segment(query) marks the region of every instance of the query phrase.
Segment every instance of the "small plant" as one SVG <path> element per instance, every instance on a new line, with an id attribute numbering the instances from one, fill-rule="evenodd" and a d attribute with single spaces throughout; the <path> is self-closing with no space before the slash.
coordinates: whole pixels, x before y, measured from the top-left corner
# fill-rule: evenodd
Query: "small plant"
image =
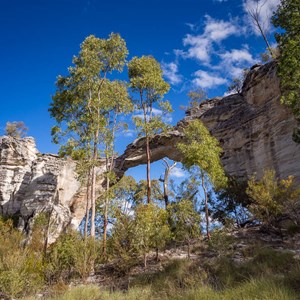
<path id="1" fill-rule="evenodd" d="M 28 129 L 28 127 L 26 127 L 25 123 L 21 121 L 17 121 L 13 122 L 7 122 L 6 124 L 5 131 L 5 135 L 10 136 L 16 138 L 21 138 L 26 136 Z"/>
<path id="2" fill-rule="evenodd" d="M 224 229 L 217 228 L 212 231 L 211 236 L 209 243 L 210 248 L 217 252 L 219 256 L 220 255 L 224 255 L 230 253 L 231 247 L 234 241 L 234 237 L 230 236 L 226 231 L 225 229 Z"/>
<path id="3" fill-rule="evenodd" d="M 23 249 L 22 244 L 24 238 L 21 233 L 17 229 L 13 228 L 13 224 L 12 220 L 4 221 L 0 218 L 0 292 L 12 297 L 19 297 L 39 290 L 44 285 L 43 268 L 43 261 L 41 253 L 38 251 L 33 251 L 27 247 Z"/>

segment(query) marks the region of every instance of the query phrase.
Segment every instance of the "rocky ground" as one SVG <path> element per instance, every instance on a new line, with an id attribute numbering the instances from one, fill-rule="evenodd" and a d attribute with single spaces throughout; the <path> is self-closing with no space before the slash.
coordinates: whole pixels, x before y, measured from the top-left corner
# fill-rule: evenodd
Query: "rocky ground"
<path id="1" fill-rule="evenodd" d="M 279 252 L 290 252 L 295 258 L 300 260 L 300 232 L 291 236 L 287 235 L 282 236 L 278 234 L 265 231 L 258 226 L 246 228 L 228 231 L 225 235 L 215 238 L 211 245 L 204 239 L 196 239 L 192 241 L 190 259 L 198 265 L 202 265 L 215 258 L 225 256 L 230 257 L 235 263 L 240 264 L 252 258 L 256 249 L 260 249 L 267 248 L 275 250 Z M 130 283 L 142 276 L 150 276 L 162 272 L 172 261 L 188 259 L 187 245 L 173 245 L 164 251 L 160 252 L 158 260 L 156 260 L 156 252 L 151 252 L 148 256 L 148 265 L 146 269 L 143 266 L 142 258 L 134 265 L 126 275 L 119 272 L 118 266 L 118 262 L 112 262 L 100 265 L 94 275 L 88 278 L 87 283 L 92 283 L 111 290 L 126 290 L 130 287 Z M 77 285 L 80 282 L 72 282 L 71 286 Z"/>

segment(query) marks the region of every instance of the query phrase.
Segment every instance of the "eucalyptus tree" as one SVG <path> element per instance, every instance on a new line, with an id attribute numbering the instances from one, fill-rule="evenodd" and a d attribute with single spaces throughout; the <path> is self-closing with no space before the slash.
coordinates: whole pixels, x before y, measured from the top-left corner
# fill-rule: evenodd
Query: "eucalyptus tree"
<path id="1" fill-rule="evenodd" d="M 109 204 L 111 196 L 109 191 L 111 182 L 115 180 L 115 175 L 113 171 L 115 154 L 115 136 L 118 131 L 127 125 L 126 123 L 120 122 L 119 118 L 120 114 L 125 114 L 130 112 L 133 110 L 133 106 L 128 94 L 127 86 L 124 82 L 116 81 L 105 81 L 106 88 L 102 98 L 107 105 L 105 108 L 105 125 L 101 133 L 104 145 L 104 150 L 106 174 L 106 190 L 103 201 L 103 253 L 105 257 L 106 255 L 107 227 L 108 225 L 108 214 Z"/>
<path id="2" fill-rule="evenodd" d="M 108 76 L 113 71 L 122 71 L 125 64 L 128 53 L 126 44 L 119 34 L 111 33 L 108 39 L 101 39 L 91 35 L 86 38 L 81 45 L 80 53 L 73 58 L 73 66 L 69 67 L 69 75 L 65 76 L 59 76 L 56 83 L 57 89 L 49 110 L 52 117 L 56 120 L 57 125 L 52 128 L 53 141 L 57 143 L 62 143 L 61 154 L 73 155 L 75 154 L 86 162 L 88 178 L 88 187 L 87 191 L 90 195 L 91 207 L 91 236 L 95 236 L 95 215 L 96 193 L 96 167 L 98 163 L 101 132 L 105 132 L 107 116 L 111 100 L 107 95 L 111 87 L 112 83 Z"/>
<path id="3" fill-rule="evenodd" d="M 227 181 L 220 159 L 220 157 L 222 150 L 217 140 L 212 136 L 210 134 L 208 130 L 200 120 L 192 120 L 184 130 L 186 141 L 177 144 L 178 149 L 182 154 L 184 166 L 190 170 L 195 168 L 199 176 L 204 196 L 206 225 L 206 234 L 208 239 L 210 238 L 209 229 L 208 193 L 208 182 L 212 183 L 217 189 L 225 185 Z"/>
<path id="4" fill-rule="evenodd" d="M 280 53 L 278 61 L 278 73 L 280 80 L 281 89 L 282 93 L 281 102 L 291 110 L 297 121 L 300 121 L 300 29 L 300 0 L 282 0 L 272 19 L 274 26 L 281 28 L 281 32 L 275 35 L 278 45 Z M 295 142 L 300 143 L 300 127 L 295 128 L 293 137 Z"/>
<path id="5" fill-rule="evenodd" d="M 164 81 L 162 77 L 162 70 L 160 64 L 151 56 L 143 56 L 141 57 L 135 57 L 128 63 L 128 73 L 132 92 L 137 94 L 137 98 L 133 101 L 137 110 L 142 112 L 142 116 L 134 116 L 133 120 L 140 136 L 144 136 L 146 140 L 147 173 L 147 202 L 151 203 L 151 186 L 150 165 L 151 161 L 150 140 L 154 135 L 161 132 L 167 128 L 166 124 L 162 117 L 163 114 L 170 113 L 172 110 L 170 103 L 162 98 L 169 90 L 169 84 Z M 162 110 L 160 114 L 155 114 L 154 104 L 157 104 L 158 108 Z"/>

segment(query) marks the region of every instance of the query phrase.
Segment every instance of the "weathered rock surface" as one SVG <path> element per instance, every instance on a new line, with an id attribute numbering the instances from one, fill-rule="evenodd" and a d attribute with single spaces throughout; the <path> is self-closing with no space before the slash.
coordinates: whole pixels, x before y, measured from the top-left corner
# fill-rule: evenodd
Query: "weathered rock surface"
<path id="1" fill-rule="evenodd" d="M 292 131 L 297 124 L 292 115 L 279 101 L 280 96 L 279 81 L 276 75 L 276 64 L 273 62 L 266 65 L 254 68 L 247 77 L 241 94 L 236 94 L 221 98 L 216 98 L 205 101 L 197 108 L 187 112 L 187 116 L 174 127 L 169 133 L 155 136 L 151 142 L 152 162 L 165 157 L 178 161 L 182 160 L 175 146 L 178 141 L 184 139 L 183 128 L 193 119 L 200 118 L 222 145 L 224 151 L 222 162 L 227 173 L 245 179 L 255 173 L 260 177 L 265 169 L 274 169 L 279 177 L 284 178 L 290 175 L 295 175 L 296 182 L 300 184 L 300 146 L 292 141 Z M 10 215 L 19 216 L 19 224 L 20 228 L 26 229 L 33 216 L 42 211 L 51 211 L 51 216 L 55 225 L 51 238 L 53 242 L 63 229 L 68 226 L 78 227 L 85 214 L 86 201 L 84 195 L 84 187 L 81 188 L 75 171 L 76 165 L 73 161 L 59 158 L 58 156 L 49 154 L 38 154 L 33 138 L 15 139 L 3 136 L 0 140 L 0 215 Z M 145 139 L 141 138 L 129 145 L 122 156 L 115 159 L 115 171 L 121 177 L 127 169 L 142 164 L 146 164 L 145 145 Z M 103 173 L 103 168 L 99 167 L 98 174 Z M 100 191 L 102 182 L 100 178 L 99 185 Z"/>
<path id="2" fill-rule="evenodd" d="M 35 144 L 34 139 L 29 137 L 22 139 L 17 139 L 3 136 L 0 141 L 0 215 L 19 217 L 19 225 L 20 229 L 27 229 L 33 217 L 40 212 L 47 212 L 51 211 L 51 217 L 54 222 L 52 228 L 55 228 L 49 241 L 51 243 L 72 220 L 72 213 L 71 209 L 76 199 L 75 195 L 80 186 L 75 169 L 76 165 L 74 161 L 60 159 L 57 155 L 47 154 L 42 155 L 38 153 Z"/>
<path id="3" fill-rule="evenodd" d="M 180 156 L 175 146 L 178 141 L 183 138 L 182 129 L 192 120 L 197 118 L 201 119 L 215 137 L 219 140 L 224 151 L 222 162 L 227 173 L 245 179 L 256 172 L 258 179 L 266 169 L 274 169 L 278 177 L 285 178 L 290 175 L 295 176 L 295 181 L 300 184 L 300 168 L 298 163 L 300 159 L 300 145 L 295 143 L 292 139 L 292 133 L 297 124 L 293 116 L 285 107 L 280 104 L 280 93 L 279 80 L 276 74 L 276 62 L 253 68 L 247 77 L 241 94 L 236 94 L 221 98 L 215 98 L 202 102 L 198 108 L 187 111 L 187 116 L 175 126 L 173 131 L 170 131 L 168 135 L 158 135 L 151 142 L 152 161 L 157 160 L 167 156 L 171 159 L 180 161 Z M 116 168 L 121 173 L 131 167 L 146 163 L 146 158 L 144 149 L 145 145 L 144 139 L 140 139 L 129 145 L 123 155 L 116 160 Z"/>

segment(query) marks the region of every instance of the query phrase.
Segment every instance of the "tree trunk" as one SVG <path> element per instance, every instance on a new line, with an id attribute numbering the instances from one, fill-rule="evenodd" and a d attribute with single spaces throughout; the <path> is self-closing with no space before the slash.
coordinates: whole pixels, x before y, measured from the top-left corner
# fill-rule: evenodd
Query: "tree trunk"
<path id="1" fill-rule="evenodd" d="M 106 192 L 104 204 L 104 212 L 103 231 L 103 254 L 104 258 L 106 258 L 107 252 L 106 250 L 107 246 L 107 234 L 108 216 L 108 210 L 109 196 L 108 194 L 110 183 L 109 175 L 108 170 L 108 157 L 105 159 L 107 160 L 106 165 L 107 170 L 106 183 Z"/>
<path id="2" fill-rule="evenodd" d="M 145 250 L 143 257 L 144 255 L 144 267 L 146 270 L 147 266 L 147 254 Z"/>
<path id="3" fill-rule="evenodd" d="M 146 143 L 147 159 L 147 203 L 150 203 L 151 201 L 151 184 L 150 167 L 151 162 L 150 149 L 149 142 L 149 138 L 147 135 L 146 139 Z"/>
<path id="4" fill-rule="evenodd" d="M 87 239 L 88 231 L 89 213 L 90 211 L 90 200 L 89 202 L 91 191 L 91 178 L 90 169 L 88 172 L 87 184 L 86 199 L 86 213 L 85 217 L 86 217 L 85 221 L 84 232 L 84 240 L 86 240 Z"/>
<path id="5" fill-rule="evenodd" d="M 95 133 L 94 142 L 93 157 L 92 174 L 91 193 L 91 207 L 92 211 L 91 216 L 91 236 L 94 237 L 95 237 L 95 226 L 96 206 L 96 164 L 98 156 L 98 141 L 99 133 L 98 129 Z"/>
<path id="6" fill-rule="evenodd" d="M 209 222 L 209 216 L 208 205 L 208 201 L 207 190 L 206 190 L 204 174 L 202 174 L 201 179 L 202 179 L 201 181 L 205 199 L 205 210 L 206 226 L 206 231 L 207 239 L 210 240 L 209 225 L 210 225 Z"/>
<path id="7" fill-rule="evenodd" d="M 190 259 L 190 240 L 188 240 L 188 259 Z"/>
<path id="8" fill-rule="evenodd" d="M 168 185 L 168 181 L 169 173 L 170 169 L 168 168 L 166 168 L 165 170 L 164 181 L 163 179 L 164 194 L 165 208 L 167 209 L 169 205 L 169 200 Z"/>
<path id="9" fill-rule="evenodd" d="M 271 47 L 263 30 L 258 20 L 257 21 L 257 25 L 262 36 L 266 44 L 267 48 L 267 49 L 269 52 L 272 58 L 274 58 L 274 55 Z"/>
<path id="10" fill-rule="evenodd" d="M 166 166 L 165 169 L 164 179 L 162 180 L 164 189 L 164 195 L 165 207 L 167 210 L 169 203 L 169 194 L 168 185 L 169 177 L 171 170 L 175 167 L 177 163 L 175 161 L 171 167 L 166 159 L 163 159 L 164 162 Z"/>

